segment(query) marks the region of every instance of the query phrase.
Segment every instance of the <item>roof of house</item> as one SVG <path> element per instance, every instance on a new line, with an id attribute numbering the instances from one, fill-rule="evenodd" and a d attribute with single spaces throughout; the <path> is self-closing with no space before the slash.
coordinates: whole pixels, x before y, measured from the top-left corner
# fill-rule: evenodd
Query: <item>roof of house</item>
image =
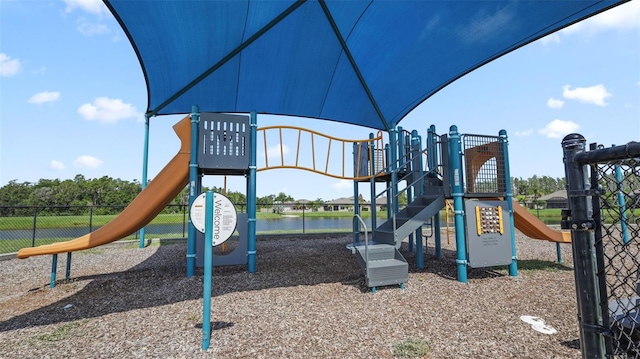
<path id="1" fill-rule="evenodd" d="M 562 199 L 563 200 L 567 200 L 567 191 L 565 190 L 560 190 L 544 196 L 540 196 L 539 200 L 546 201 L 552 200 L 553 199 L 558 200 Z"/>

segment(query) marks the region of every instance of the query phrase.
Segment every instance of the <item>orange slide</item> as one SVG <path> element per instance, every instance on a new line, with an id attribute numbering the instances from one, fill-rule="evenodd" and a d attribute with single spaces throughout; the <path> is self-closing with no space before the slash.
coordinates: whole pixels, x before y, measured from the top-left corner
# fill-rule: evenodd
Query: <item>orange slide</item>
<path id="1" fill-rule="evenodd" d="M 190 118 L 187 116 L 172 127 L 182 142 L 180 150 L 173 158 L 134 200 L 114 219 L 100 228 L 93 232 L 73 240 L 34 247 L 20 249 L 17 255 L 19 259 L 27 258 L 31 256 L 62 253 L 88 249 L 118 240 L 130 235 L 145 226 L 153 219 L 181 192 L 188 183 L 190 154 L 191 132 Z"/>
<path id="2" fill-rule="evenodd" d="M 514 216 L 514 221 L 515 227 L 525 235 L 531 238 L 544 240 L 561 243 L 571 243 L 571 232 L 565 231 L 559 231 L 551 229 L 539 219 L 522 206 L 515 201 L 513 202 Z"/>

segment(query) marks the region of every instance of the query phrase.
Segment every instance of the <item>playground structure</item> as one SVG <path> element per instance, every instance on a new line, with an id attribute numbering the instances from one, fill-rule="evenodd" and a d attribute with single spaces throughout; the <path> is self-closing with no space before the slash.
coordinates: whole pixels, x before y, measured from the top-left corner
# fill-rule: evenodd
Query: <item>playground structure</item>
<path id="1" fill-rule="evenodd" d="M 346 140 L 291 126 L 257 129 L 255 112 L 249 116 L 202 113 L 195 111 L 173 127 L 182 143 L 178 153 L 139 196 L 114 220 L 96 231 L 74 240 L 20 250 L 17 257 L 24 258 L 36 255 L 53 254 L 51 286 L 55 284 L 56 254 L 87 249 L 118 240 L 144 227 L 188 184 L 190 203 L 201 194 L 202 177 L 209 175 L 232 175 L 245 176 L 247 180 L 247 213 L 240 216 L 238 223 L 239 244 L 230 254 L 214 255 L 213 265 L 247 265 L 249 272 L 256 272 L 256 172 L 280 168 L 301 169 L 337 178 L 353 180 L 354 189 L 354 217 L 353 242 L 349 245 L 364 273 L 366 285 L 375 291 L 378 286 L 397 285 L 403 287 L 408 278 L 408 264 L 400 250 L 403 241 L 408 240 L 408 251 L 416 251 L 416 267 L 424 268 L 424 245 L 422 229 L 425 225 L 431 226 L 434 234 L 435 256 L 441 257 L 440 214 L 449 199 L 453 202 L 454 221 L 459 282 L 467 282 L 467 267 L 485 267 L 508 265 L 510 276 L 518 275 L 514 227 L 530 237 L 560 243 L 571 242 L 566 233 L 552 230 L 511 200 L 506 132 L 502 130 L 498 136 L 460 135 L 454 125 L 446 135 L 436 135 L 435 126 L 429 128 L 425 148 L 417 131 L 408 132 L 399 127 L 389 132 L 387 144 L 381 132 L 360 140 Z M 202 266 L 205 251 L 204 236 L 190 224 L 187 244 L 187 276 L 193 276 L 197 266 Z M 358 202 L 359 186 L 368 183 L 371 195 L 371 229 L 361 221 Z M 293 131 L 297 143 L 293 162 L 286 162 L 283 151 L 283 131 Z M 280 149 L 280 161 L 268 160 L 268 138 L 274 138 Z M 376 215 L 376 202 L 384 199 L 388 208 L 386 221 L 378 225 Z M 257 133 L 262 134 L 265 157 L 261 168 L 257 166 Z M 400 208 L 403 197 L 408 203 Z M 339 163 L 335 173 L 332 163 Z M 361 239 L 364 224 L 365 239 Z M 385 184 L 380 192 L 379 184 Z"/>

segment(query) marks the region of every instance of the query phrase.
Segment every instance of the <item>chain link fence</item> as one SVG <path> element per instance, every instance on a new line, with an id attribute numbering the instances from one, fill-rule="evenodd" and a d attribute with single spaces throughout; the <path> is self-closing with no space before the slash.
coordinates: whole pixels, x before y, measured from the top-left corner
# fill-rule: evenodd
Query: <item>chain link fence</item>
<path id="1" fill-rule="evenodd" d="M 582 353 L 584 358 L 640 358 L 640 143 L 632 142 L 626 145 L 607 148 L 591 145 L 590 151 L 585 151 L 584 140 L 581 135 L 568 135 L 563 142 L 565 153 L 565 168 L 567 177 L 570 212 L 565 213 L 564 227 L 572 229 L 577 298 L 579 311 Z"/>
<path id="2" fill-rule="evenodd" d="M 0 254 L 16 252 L 21 248 L 30 247 L 70 240 L 91 233 L 118 216 L 126 206 L 0 206 Z M 186 205 L 170 205 L 145 227 L 145 236 L 149 238 L 185 238 L 187 233 L 188 215 Z M 122 239 L 127 240 L 140 239 L 140 231 L 136 232 Z"/>
<path id="3" fill-rule="evenodd" d="M 119 215 L 126 206 L 0 206 L 0 254 L 17 252 L 21 248 L 37 246 L 74 239 L 93 232 Z M 257 226 L 257 234 L 279 234 L 345 232 L 352 232 L 352 216 L 354 204 L 346 200 L 308 204 L 295 202 L 289 203 L 277 203 L 257 206 L 258 217 Z M 167 239 L 186 238 L 188 234 L 188 205 L 169 205 L 145 227 L 145 238 L 160 238 Z M 386 217 L 386 203 L 377 205 L 377 216 Z M 137 231 L 122 240 L 139 240 L 141 232 Z M 360 212 L 366 217 L 369 212 L 369 204 L 361 204 Z M 246 213 L 246 204 L 235 204 L 238 213 Z"/>

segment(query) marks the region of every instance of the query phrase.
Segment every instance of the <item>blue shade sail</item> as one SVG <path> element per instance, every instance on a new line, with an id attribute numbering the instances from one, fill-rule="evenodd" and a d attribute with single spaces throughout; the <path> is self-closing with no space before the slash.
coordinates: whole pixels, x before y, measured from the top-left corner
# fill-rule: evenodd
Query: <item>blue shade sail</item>
<path id="1" fill-rule="evenodd" d="M 467 73 L 511 51 L 569 25 L 625 2 L 621 1 L 525 1 L 318 1 L 268 1 L 154 1 L 104 0 L 126 33 L 139 58 L 147 82 L 149 115 L 181 114 L 190 112 L 193 105 L 198 105 L 203 112 L 256 112 L 331 120 L 385 130 L 394 127 L 414 108 L 441 89 Z"/>

